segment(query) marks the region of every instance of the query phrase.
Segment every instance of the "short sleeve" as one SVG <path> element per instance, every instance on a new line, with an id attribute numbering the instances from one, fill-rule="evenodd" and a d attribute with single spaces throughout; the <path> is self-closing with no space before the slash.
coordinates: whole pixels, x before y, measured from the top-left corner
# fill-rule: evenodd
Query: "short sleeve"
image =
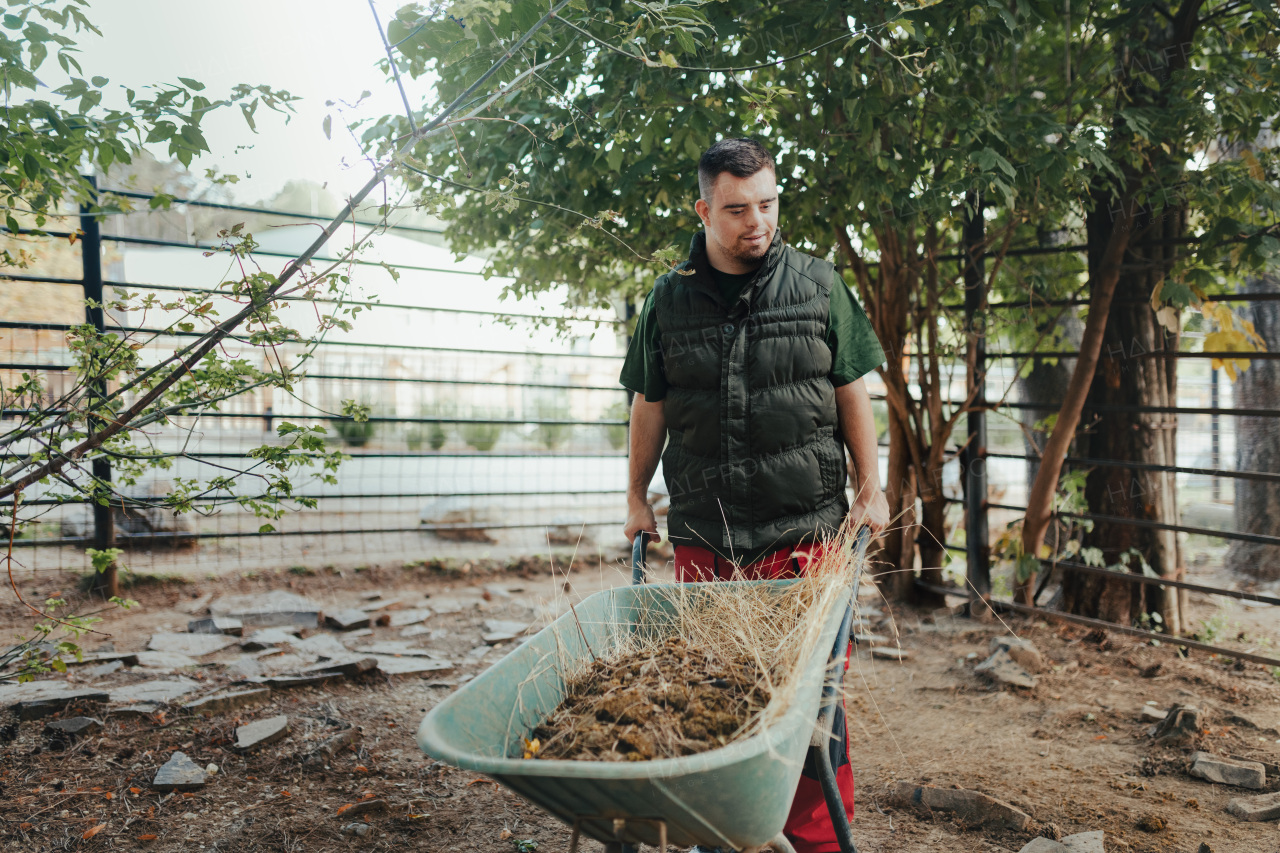
<path id="1" fill-rule="evenodd" d="M 832 383 L 837 387 L 853 382 L 871 372 L 885 362 L 885 355 L 868 318 L 848 287 L 837 279 L 831 293 L 827 342 L 833 354 Z"/>
<path id="2" fill-rule="evenodd" d="M 646 401 L 655 402 L 665 398 L 667 386 L 663 364 L 658 325 L 654 313 L 654 295 L 651 291 L 639 313 L 635 332 L 630 342 L 620 375 L 620 382 L 625 389 L 643 395 Z"/>

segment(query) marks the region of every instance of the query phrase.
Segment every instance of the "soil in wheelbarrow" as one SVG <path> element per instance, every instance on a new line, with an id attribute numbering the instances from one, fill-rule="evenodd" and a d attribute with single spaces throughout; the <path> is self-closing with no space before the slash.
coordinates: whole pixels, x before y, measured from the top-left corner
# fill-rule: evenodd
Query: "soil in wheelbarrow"
<path id="1" fill-rule="evenodd" d="M 597 661 L 570 683 L 567 697 L 546 721 L 534 730 L 527 755 L 535 758 L 607 761 L 643 761 L 697 754 L 729 743 L 766 707 L 771 694 L 754 659 L 722 660 L 673 636 L 657 647 L 624 654 L 608 661 Z"/>

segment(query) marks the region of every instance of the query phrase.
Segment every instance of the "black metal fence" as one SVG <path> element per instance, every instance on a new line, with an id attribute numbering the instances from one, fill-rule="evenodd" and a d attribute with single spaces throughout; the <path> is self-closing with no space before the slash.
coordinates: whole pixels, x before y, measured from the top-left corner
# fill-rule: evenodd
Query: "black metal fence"
<path id="1" fill-rule="evenodd" d="M 413 561 L 453 554 L 465 557 L 538 553 L 557 546 L 616 552 L 625 510 L 626 397 L 616 380 L 626 342 L 623 305 L 610 316 L 564 317 L 555 309 L 503 312 L 493 306 L 499 285 L 484 278 L 479 263 L 454 261 L 436 230 L 416 225 L 392 225 L 377 247 L 378 260 L 357 261 L 353 280 L 367 281 L 369 294 L 346 303 L 370 308 L 351 333 L 321 342 L 293 395 L 253 391 L 199 416 L 181 417 L 149 434 L 153 444 L 185 448 L 173 471 L 153 473 L 135 488 L 139 500 L 160 502 L 170 477 L 191 476 L 203 466 L 243 467 L 248 448 L 271 441 L 278 423 L 325 424 L 332 444 L 349 455 L 334 485 L 303 483 L 300 493 L 318 500 L 318 509 L 292 513 L 265 534 L 254 516 L 234 509 L 177 517 L 28 494 L 26 504 L 43 508 L 42 520 L 16 542 L 28 571 L 85 567 L 84 548 L 117 544 L 135 571 L 192 573 Z M 55 389 L 72 364 L 64 333 L 85 318 L 84 299 L 100 302 L 117 289 L 160 293 L 212 292 L 221 280 L 189 224 L 192 210 L 233 219 L 249 217 L 262 225 L 256 257 L 292 259 L 294 244 L 311 235 L 316 217 L 294 212 L 180 199 L 167 211 L 79 217 L 78 228 L 47 232 L 51 241 L 78 236 L 74 273 L 66 256 L 61 269 L 7 272 L 0 328 L 0 375 L 8 385 L 23 372 L 41 372 Z M 1238 523 L 1237 488 L 1242 482 L 1280 489 L 1280 470 L 1253 470 L 1237 464 L 1239 425 L 1245 418 L 1280 424 L 1280 390 L 1275 403 L 1237 405 L 1236 388 L 1211 361 L 1240 354 L 1194 351 L 1202 334 L 1183 333 L 1180 351 L 1142 356 L 1176 359 L 1176 406 L 1092 405 L 1086 415 L 1097 418 L 1139 413 L 1176 418 L 1179 458 L 1158 469 L 1174 477 L 1179 503 L 1176 524 L 1063 510 L 1059 516 L 1169 530 L 1180 536 L 1187 572 L 1176 580 L 1075 560 L 1045 561 L 1043 578 L 1054 584 L 1066 570 L 1260 605 L 1280 605 L 1280 592 L 1228 563 L 1231 542 L 1280 547 L 1280 525 L 1261 530 Z M 1028 359 L 1071 359 L 1074 351 L 999 351 L 996 337 L 979 351 L 981 391 L 967 421 L 966 466 L 955 459 L 946 468 L 948 551 L 957 555 L 935 591 L 964 595 L 989 592 L 999 610 L 1032 610 L 1012 601 L 1012 567 L 991 556 L 990 543 L 1024 512 L 1030 452 L 1022 413 L 1045 410 L 1045 402 L 1024 400 L 1018 377 Z M 147 318 L 88 312 L 99 328 L 153 335 L 145 350 L 153 358 L 193 331 L 169 330 Z M 967 301 L 948 307 L 967 319 L 1026 306 L 979 300 L 980 264 L 964 271 Z M 1067 470 L 1152 467 L 1132 460 L 1072 455 Z M 186 225 L 183 241 L 148 235 L 139 220 L 166 216 Z M 1280 292 L 1261 291 L 1210 297 L 1263 307 L 1278 302 Z M 1280 666 L 1279 655 L 1265 648 L 1243 647 L 1228 651 L 1235 658 Z M 1159 632 L 1034 609 L 1070 621 L 1158 638 Z M 338 415 L 344 399 L 356 399 L 374 410 L 366 424 Z M 1019 256 L 1084 251 L 1082 245 L 1018 249 Z M 878 416 L 884 416 L 884 387 L 873 373 L 868 379 Z M 1280 353 L 1250 353 L 1255 368 L 1270 371 Z M 1085 303 L 1068 299 L 1039 303 L 1075 311 Z M 149 194 L 113 190 L 119 198 L 144 202 Z M 1187 647 L 1222 650 L 1188 639 Z"/>

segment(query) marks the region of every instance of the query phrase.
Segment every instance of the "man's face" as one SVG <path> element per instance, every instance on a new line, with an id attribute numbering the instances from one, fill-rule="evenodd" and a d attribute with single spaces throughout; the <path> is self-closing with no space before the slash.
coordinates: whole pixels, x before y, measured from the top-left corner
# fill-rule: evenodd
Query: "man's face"
<path id="1" fill-rule="evenodd" d="M 710 259 L 715 267 L 729 273 L 745 273 L 757 268 L 764 257 L 772 241 L 778 225 L 778 195 L 774 170 L 766 167 L 748 178 L 740 178 L 728 173 L 719 174 L 709 199 L 699 199 L 695 206 L 705 228 Z"/>

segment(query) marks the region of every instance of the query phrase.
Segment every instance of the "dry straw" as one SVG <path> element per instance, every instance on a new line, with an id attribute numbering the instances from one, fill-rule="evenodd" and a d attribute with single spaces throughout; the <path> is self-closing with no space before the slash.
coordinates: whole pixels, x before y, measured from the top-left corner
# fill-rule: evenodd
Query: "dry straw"
<path id="1" fill-rule="evenodd" d="M 748 582 L 677 584 L 652 590 L 652 599 L 633 621 L 621 617 L 612 627 L 604 643 L 596 642 L 592 655 L 604 664 L 625 660 L 629 664 L 655 662 L 671 652 L 667 641 L 675 635 L 684 638 L 688 647 L 725 666 L 725 675 L 752 672 L 761 695 L 768 697 L 767 704 L 745 703 L 752 710 L 726 742 L 744 739 L 765 729 L 783 717 L 795 701 L 809 660 L 816 654 L 826 658 L 831 648 L 819 648 L 824 630 L 836 609 L 842 614 L 863 559 L 855 556 L 853 528 L 848 524 L 824 548 L 821 555 L 795 583 L 780 585 Z M 591 658 L 571 658 L 562 653 L 556 667 L 567 685 L 599 685 L 599 668 Z M 659 749 L 659 757 L 674 757 L 682 753 Z M 748 580 L 738 571 L 731 580 Z M 583 727 L 596 724 L 594 720 L 582 720 Z M 671 743 L 680 738 L 658 738 Z"/>

